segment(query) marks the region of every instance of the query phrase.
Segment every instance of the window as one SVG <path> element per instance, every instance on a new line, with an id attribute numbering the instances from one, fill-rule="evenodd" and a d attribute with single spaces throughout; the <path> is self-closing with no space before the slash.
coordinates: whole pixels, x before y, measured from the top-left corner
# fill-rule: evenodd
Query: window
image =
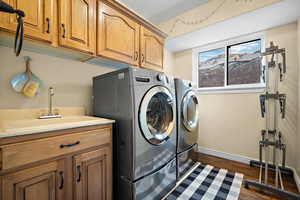
<path id="1" fill-rule="evenodd" d="M 200 48 L 194 50 L 194 59 L 198 61 L 194 63 L 194 68 L 193 76 L 198 86 L 199 90 L 213 91 L 222 90 L 236 90 L 263 89 L 265 86 L 262 79 L 262 61 L 260 55 L 263 49 L 263 41 L 262 37 L 252 36 L 254 37 L 241 38 L 212 45 Z"/>
<path id="2" fill-rule="evenodd" d="M 261 48 L 261 40 L 253 41 L 235 45 L 228 46 L 227 49 L 228 54 L 228 58 L 227 67 L 228 65 L 227 77 L 228 85 L 251 84 L 260 83 L 261 71 L 262 67 L 261 66 L 261 60 L 260 56 Z"/>

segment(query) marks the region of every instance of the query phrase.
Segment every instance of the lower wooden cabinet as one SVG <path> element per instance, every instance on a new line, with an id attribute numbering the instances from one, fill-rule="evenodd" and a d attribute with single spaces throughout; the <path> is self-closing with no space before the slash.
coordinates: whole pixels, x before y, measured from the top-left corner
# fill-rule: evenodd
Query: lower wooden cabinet
<path id="1" fill-rule="evenodd" d="M 75 196 L 74 200 L 106 200 L 111 199 L 112 182 L 111 181 L 111 173 L 112 168 L 111 161 L 111 153 L 109 148 L 103 148 L 98 150 L 86 153 L 80 154 L 74 157 L 73 176 L 74 187 L 75 191 L 74 192 Z"/>
<path id="2" fill-rule="evenodd" d="M 70 132 L 63 130 L 61 136 L 60 132 L 53 132 L 54 136 L 50 134 L 43 138 L 27 139 L 23 142 L 16 139 L 16 143 L 12 140 L 8 140 L 7 144 L 0 145 L 0 200 L 96 200 L 112 200 L 112 125 L 107 125 L 100 128 L 80 128 L 80 131 L 69 130 Z M 29 151 L 30 147 L 26 148 L 24 145 L 28 143 L 33 143 L 36 145 L 31 145 L 31 156 L 34 157 L 42 152 L 46 155 L 41 157 L 37 156 L 39 160 L 33 158 L 30 162 L 18 163 L 12 167 L 6 168 L 8 159 L 3 159 L 9 152 L 11 159 L 21 158 L 25 150 Z M 50 152 L 49 147 L 56 152 L 55 155 Z M 14 148 L 14 151 L 10 151 L 12 147 L 21 147 L 19 148 Z M 86 137 L 80 137 L 83 133 Z M 63 153 L 56 153 L 60 150 Z M 45 143 L 45 141 L 50 141 L 50 143 Z"/>
<path id="3" fill-rule="evenodd" d="M 64 160 L 55 161 L 42 165 L 35 167 L 30 168 L 13 173 L 3 176 L 2 181 L 2 199 L 5 200 L 64 200 Z"/>

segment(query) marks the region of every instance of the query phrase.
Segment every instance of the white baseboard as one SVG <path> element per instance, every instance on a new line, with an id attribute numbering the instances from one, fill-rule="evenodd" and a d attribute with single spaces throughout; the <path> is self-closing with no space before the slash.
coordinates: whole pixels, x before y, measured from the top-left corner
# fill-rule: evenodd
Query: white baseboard
<path id="1" fill-rule="evenodd" d="M 198 147 L 198 152 L 214 156 L 230 160 L 246 164 L 249 164 L 251 160 L 257 160 L 255 159 L 246 157 L 238 155 L 228 153 L 214 150 L 201 147 Z M 299 177 L 297 172 L 295 168 L 291 167 L 287 167 L 293 170 L 294 178 L 295 181 L 299 192 L 300 192 L 300 177 Z"/>
<path id="2" fill-rule="evenodd" d="M 228 153 L 215 150 L 205 148 L 201 147 L 198 147 L 198 151 L 201 153 L 202 153 L 218 157 L 223 158 L 230 160 L 239 162 L 241 163 L 250 164 L 250 161 L 254 159 L 238 155 Z"/>

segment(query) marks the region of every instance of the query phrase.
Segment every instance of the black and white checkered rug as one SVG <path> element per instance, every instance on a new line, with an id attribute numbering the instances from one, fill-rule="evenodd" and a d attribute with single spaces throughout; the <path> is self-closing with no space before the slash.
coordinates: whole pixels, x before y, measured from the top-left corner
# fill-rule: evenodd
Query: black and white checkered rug
<path id="1" fill-rule="evenodd" d="M 232 173 L 224 169 L 219 169 L 209 165 L 204 165 L 200 164 L 192 173 L 179 184 L 176 188 L 166 199 L 169 200 L 201 200 L 199 199 L 208 200 L 237 200 L 239 197 L 241 186 L 243 179 L 243 174 L 237 173 Z"/>

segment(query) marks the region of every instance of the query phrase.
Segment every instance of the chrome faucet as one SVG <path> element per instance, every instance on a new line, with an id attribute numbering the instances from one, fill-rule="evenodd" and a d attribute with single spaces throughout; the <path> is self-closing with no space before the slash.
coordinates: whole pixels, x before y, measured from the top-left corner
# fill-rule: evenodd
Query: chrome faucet
<path id="1" fill-rule="evenodd" d="M 49 90 L 48 95 L 49 93 L 49 105 L 48 116 L 52 116 L 53 114 L 53 105 L 52 107 L 53 102 L 52 99 L 54 95 L 54 91 L 53 87 L 50 87 Z"/>
<path id="2" fill-rule="evenodd" d="M 58 114 L 54 114 L 53 111 L 53 103 L 54 89 L 53 87 L 49 87 L 48 95 L 49 97 L 49 103 L 48 114 L 46 115 L 40 116 L 39 119 L 43 119 L 56 118 L 61 118 L 62 116 Z"/>

